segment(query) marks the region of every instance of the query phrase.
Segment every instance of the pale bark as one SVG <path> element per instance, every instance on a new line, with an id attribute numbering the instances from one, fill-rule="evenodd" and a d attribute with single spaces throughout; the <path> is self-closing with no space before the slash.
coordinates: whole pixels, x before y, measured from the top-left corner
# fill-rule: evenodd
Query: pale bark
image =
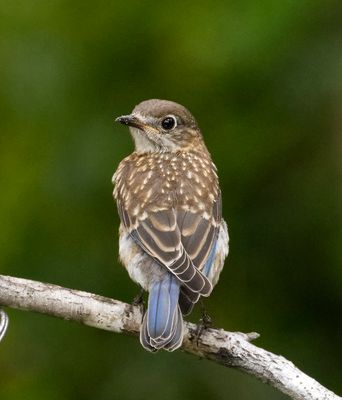
<path id="1" fill-rule="evenodd" d="M 182 350 L 200 357 L 205 358 L 227 367 L 234 367 L 253 376 L 274 387 L 296 400 L 333 400 L 342 399 L 294 366 L 294 364 L 283 357 L 269 352 L 250 343 L 251 340 L 256 339 L 259 335 L 255 333 L 228 332 L 221 329 L 205 329 L 198 339 L 197 334 L 197 325 L 186 322 Z M 38 312 L 73 321 L 97 328 L 120 333 L 124 333 L 137 336 L 142 318 L 141 308 L 127 304 L 116 300 L 81 291 L 69 289 L 54 285 L 18 278 L 0 275 L 0 305 L 30 311 Z M 0 335 L 6 331 L 7 317 L 4 312 L 0 313 Z"/>

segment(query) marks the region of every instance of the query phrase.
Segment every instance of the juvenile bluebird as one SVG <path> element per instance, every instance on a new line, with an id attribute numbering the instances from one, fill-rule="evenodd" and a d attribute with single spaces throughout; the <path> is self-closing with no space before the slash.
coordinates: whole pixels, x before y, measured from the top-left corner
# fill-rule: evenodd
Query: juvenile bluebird
<path id="1" fill-rule="evenodd" d="M 228 235 L 227 226 L 221 215 L 221 193 L 215 166 L 205 145 L 199 128 L 194 118 L 186 108 L 172 101 L 152 99 L 139 103 L 130 115 L 118 117 L 115 121 L 128 125 L 135 144 L 135 151 L 127 157 L 123 159 L 113 177 L 114 193 L 121 221 L 119 232 L 119 252 L 121 261 L 126 268 L 132 280 L 139 284 L 144 290 L 149 292 L 148 307 L 144 316 L 140 332 L 140 341 L 145 350 L 154 351 L 161 349 L 172 351 L 181 346 L 183 338 L 183 316 L 190 313 L 194 305 L 202 296 L 208 297 L 217 282 L 228 252 Z"/>

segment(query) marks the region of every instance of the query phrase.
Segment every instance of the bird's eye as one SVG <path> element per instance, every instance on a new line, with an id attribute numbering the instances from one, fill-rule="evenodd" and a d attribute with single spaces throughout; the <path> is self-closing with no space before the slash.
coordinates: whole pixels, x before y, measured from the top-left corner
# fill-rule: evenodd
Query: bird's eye
<path id="1" fill-rule="evenodd" d="M 161 124 L 164 130 L 171 130 L 176 127 L 177 123 L 176 118 L 173 116 L 167 116 L 162 120 Z"/>

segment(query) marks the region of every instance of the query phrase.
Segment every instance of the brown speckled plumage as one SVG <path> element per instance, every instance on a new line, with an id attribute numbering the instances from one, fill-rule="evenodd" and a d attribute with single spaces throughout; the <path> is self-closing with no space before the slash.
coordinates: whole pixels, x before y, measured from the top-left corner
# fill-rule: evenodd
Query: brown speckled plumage
<path id="1" fill-rule="evenodd" d="M 175 153 L 147 153 L 139 154 L 135 152 L 124 159 L 119 165 L 114 177 L 115 183 L 114 195 L 124 209 L 132 216 L 141 217 L 144 212 L 150 212 L 177 207 L 195 212 L 206 212 L 210 214 L 214 202 L 219 196 L 219 189 L 216 168 L 212 162 L 208 153 L 203 153 L 196 151 L 188 152 L 179 151 Z"/>

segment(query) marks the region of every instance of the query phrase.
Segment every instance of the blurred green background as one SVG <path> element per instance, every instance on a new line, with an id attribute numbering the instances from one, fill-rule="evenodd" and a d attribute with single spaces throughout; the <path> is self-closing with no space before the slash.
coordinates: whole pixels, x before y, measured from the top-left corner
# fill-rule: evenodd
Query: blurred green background
<path id="1" fill-rule="evenodd" d="M 216 326 L 231 330 L 260 332 L 262 336 L 256 344 L 284 356 L 335 392 L 342 393 L 342 268 L 342 192 L 342 3 L 338 1 L 168 1 L 0 1 L 0 222 L 0 273 L 44 281 L 92 292 L 130 302 L 138 290 L 118 261 L 117 233 L 119 222 L 112 196 L 111 177 L 121 159 L 133 150 L 127 128 L 113 124 L 114 117 L 131 111 L 135 104 L 147 98 L 164 98 L 183 103 L 196 116 L 218 169 L 223 192 L 224 216 L 230 227 L 231 251 L 219 284 L 206 304 Z M 284 395 L 248 376 L 187 355 L 181 352 L 150 354 L 143 350 L 136 339 L 85 327 L 45 316 L 8 309 L 11 323 L 8 334 L 0 346 L 0 400 L 35 399 L 182 399 L 286 399 Z M 190 319 L 198 319 L 198 310 Z"/>

